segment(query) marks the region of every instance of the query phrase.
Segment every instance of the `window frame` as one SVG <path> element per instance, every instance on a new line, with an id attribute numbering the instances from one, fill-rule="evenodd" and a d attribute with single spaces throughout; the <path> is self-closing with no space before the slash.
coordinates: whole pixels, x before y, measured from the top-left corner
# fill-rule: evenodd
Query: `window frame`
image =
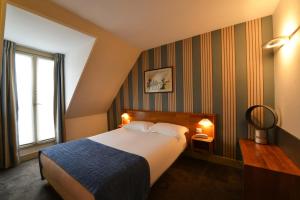
<path id="1" fill-rule="evenodd" d="M 15 53 L 31 56 L 32 57 L 33 69 L 33 89 L 32 93 L 34 94 L 36 92 L 37 88 L 37 74 L 36 76 L 37 70 L 37 61 L 38 57 L 41 58 L 52 60 L 54 61 L 54 54 L 39 50 L 30 48 L 20 45 L 16 45 L 16 51 Z M 33 100 L 34 104 L 33 109 L 34 117 L 33 115 L 34 121 L 34 125 L 33 123 L 34 129 L 34 142 L 21 145 L 19 145 L 19 149 L 24 149 L 29 148 L 34 146 L 38 146 L 42 144 L 52 143 L 56 141 L 56 135 L 52 138 L 47 139 L 39 141 L 38 142 L 37 123 L 37 114 L 36 99 L 36 95 L 33 95 Z"/>

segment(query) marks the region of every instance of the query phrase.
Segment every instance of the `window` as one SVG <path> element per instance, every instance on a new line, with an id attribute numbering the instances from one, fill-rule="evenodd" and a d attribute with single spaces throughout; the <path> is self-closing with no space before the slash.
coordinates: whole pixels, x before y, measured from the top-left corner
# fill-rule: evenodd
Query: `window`
<path id="1" fill-rule="evenodd" d="M 18 123 L 19 145 L 25 145 L 42 143 L 48 141 L 52 141 L 55 139 L 54 116 L 54 60 L 52 56 L 39 55 L 36 51 L 23 48 L 18 48 L 23 50 L 17 50 L 15 58 L 17 91 L 18 105 Z"/>

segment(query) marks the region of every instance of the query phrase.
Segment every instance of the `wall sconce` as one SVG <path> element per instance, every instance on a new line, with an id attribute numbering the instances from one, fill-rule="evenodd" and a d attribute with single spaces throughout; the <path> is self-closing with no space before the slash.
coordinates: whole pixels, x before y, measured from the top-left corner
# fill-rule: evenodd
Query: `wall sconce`
<path id="1" fill-rule="evenodd" d="M 284 45 L 288 43 L 291 39 L 297 32 L 300 28 L 300 26 L 298 26 L 298 27 L 291 35 L 287 36 L 283 36 L 277 37 L 271 40 L 264 44 L 262 45 L 263 49 L 270 49 L 283 46 Z"/>
<path id="2" fill-rule="evenodd" d="M 124 125 L 130 123 L 130 121 L 128 113 L 124 113 L 121 115 L 122 121 L 122 125 Z"/>

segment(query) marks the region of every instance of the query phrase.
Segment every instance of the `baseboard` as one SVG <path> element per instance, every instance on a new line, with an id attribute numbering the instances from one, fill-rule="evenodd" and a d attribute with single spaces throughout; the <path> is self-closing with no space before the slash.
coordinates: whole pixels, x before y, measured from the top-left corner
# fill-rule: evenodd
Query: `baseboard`
<path id="1" fill-rule="evenodd" d="M 48 143 L 39 144 L 31 146 L 25 148 L 21 148 L 19 151 L 20 159 L 21 162 L 24 162 L 29 160 L 34 159 L 38 157 L 38 154 L 39 150 L 40 150 L 47 147 L 51 146 L 55 144 L 55 142 L 46 142 Z"/>
<path id="2" fill-rule="evenodd" d="M 244 168 L 243 167 L 243 162 L 241 161 L 228 158 L 221 156 L 216 155 L 203 152 L 193 152 L 192 150 L 188 149 L 183 153 L 183 155 L 197 159 L 199 159 L 214 163 L 218 164 L 232 167 L 240 169 Z"/>
<path id="3" fill-rule="evenodd" d="M 38 157 L 38 152 L 32 152 L 34 153 L 30 153 L 20 156 L 20 162 L 23 162 L 34 159 Z"/>

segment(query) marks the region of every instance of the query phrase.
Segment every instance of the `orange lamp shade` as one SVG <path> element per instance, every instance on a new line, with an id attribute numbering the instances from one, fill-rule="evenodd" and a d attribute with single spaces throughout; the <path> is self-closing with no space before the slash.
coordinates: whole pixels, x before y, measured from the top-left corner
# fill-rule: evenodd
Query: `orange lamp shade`
<path id="1" fill-rule="evenodd" d="M 121 116 L 122 120 L 122 124 L 128 124 L 130 121 L 128 113 L 123 113 Z"/>
<path id="2" fill-rule="evenodd" d="M 204 128 L 208 128 L 212 126 L 214 124 L 209 120 L 210 119 L 204 118 L 202 119 L 197 123 Z"/>

